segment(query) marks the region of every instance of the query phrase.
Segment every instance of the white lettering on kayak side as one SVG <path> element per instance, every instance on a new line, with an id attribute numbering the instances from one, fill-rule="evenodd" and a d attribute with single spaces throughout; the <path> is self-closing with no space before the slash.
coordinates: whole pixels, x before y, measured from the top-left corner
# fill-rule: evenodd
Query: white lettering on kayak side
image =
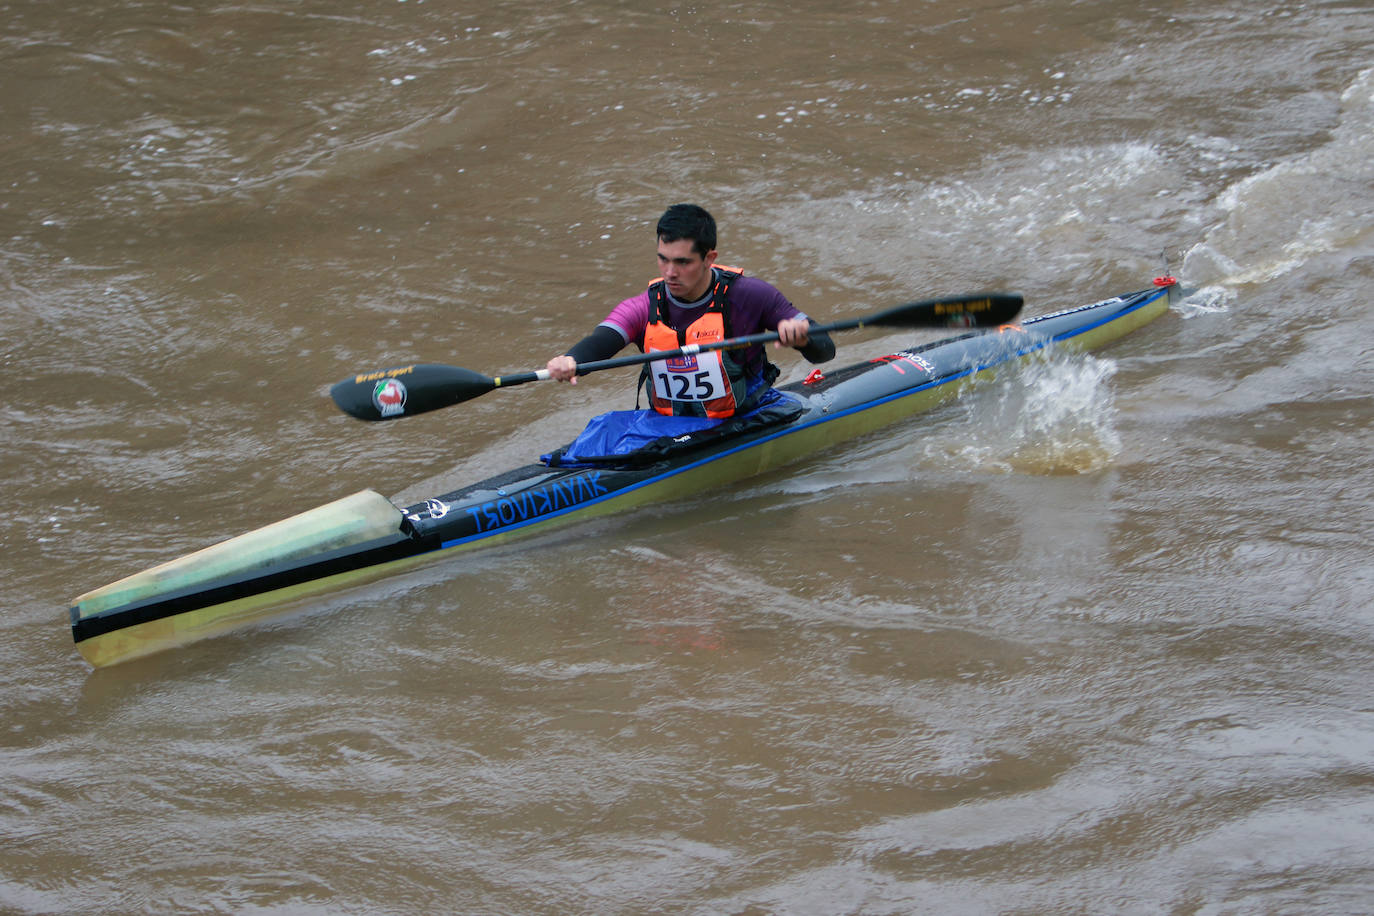
<path id="1" fill-rule="evenodd" d="M 592 471 L 520 493 L 484 503 L 467 509 L 479 533 L 513 525 L 546 515 L 586 502 L 609 492 L 600 480 L 601 471 Z"/>

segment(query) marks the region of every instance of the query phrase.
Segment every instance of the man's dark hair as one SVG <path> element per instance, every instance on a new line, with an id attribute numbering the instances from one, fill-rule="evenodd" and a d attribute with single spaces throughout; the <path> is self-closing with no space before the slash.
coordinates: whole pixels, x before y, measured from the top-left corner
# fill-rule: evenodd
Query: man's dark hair
<path id="1" fill-rule="evenodd" d="M 660 241 L 670 243 L 685 239 L 693 242 L 693 247 L 697 254 L 703 257 L 710 251 L 716 248 L 717 235 L 715 220 L 704 208 L 694 204 L 676 204 L 668 208 L 659 219 L 657 226 L 657 236 Z"/>

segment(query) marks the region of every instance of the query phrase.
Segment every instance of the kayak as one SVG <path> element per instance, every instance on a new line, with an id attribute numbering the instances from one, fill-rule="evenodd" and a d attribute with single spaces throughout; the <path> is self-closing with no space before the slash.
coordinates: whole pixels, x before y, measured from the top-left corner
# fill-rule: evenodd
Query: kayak
<path id="1" fill-rule="evenodd" d="M 1161 316 L 1179 294 L 1173 278 L 1161 278 L 1150 288 L 980 332 L 963 334 L 831 371 L 816 370 L 804 380 L 781 386 L 752 414 L 673 435 L 642 434 L 632 450 L 602 447 L 606 441 L 585 436 L 537 462 L 403 508 L 374 491 L 365 490 L 130 576 L 77 597 L 69 608 L 73 638 L 82 656 L 95 667 L 111 665 L 236 629 L 279 613 L 297 599 L 367 582 L 471 549 L 495 545 L 647 504 L 691 496 L 780 467 L 846 440 L 865 435 L 948 400 L 973 381 L 1051 345 L 1087 350 L 1105 345 Z M 636 418 L 653 412 L 625 412 L 632 426 Z"/>

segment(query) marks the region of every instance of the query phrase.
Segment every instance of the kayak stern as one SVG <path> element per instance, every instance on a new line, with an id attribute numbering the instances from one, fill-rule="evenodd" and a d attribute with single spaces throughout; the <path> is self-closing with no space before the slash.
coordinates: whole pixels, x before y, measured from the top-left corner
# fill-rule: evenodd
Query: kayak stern
<path id="1" fill-rule="evenodd" d="M 341 574 L 292 583 L 292 571 L 318 565 L 322 556 L 344 557 L 406 545 L 411 539 L 403 532 L 401 511 L 375 491 L 366 490 L 230 539 L 135 574 L 79 596 L 70 607 L 71 626 L 78 650 L 93 666 L 100 667 L 221 633 L 264 615 L 264 610 L 291 598 L 338 584 Z M 280 577 L 284 586 L 269 593 L 244 594 L 243 583 L 274 575 Z M 182 600 L 198 604 L 179 613 L 168 613 Z M 205 605 L 205 594 L 217 594 L 224 599 Z"/>

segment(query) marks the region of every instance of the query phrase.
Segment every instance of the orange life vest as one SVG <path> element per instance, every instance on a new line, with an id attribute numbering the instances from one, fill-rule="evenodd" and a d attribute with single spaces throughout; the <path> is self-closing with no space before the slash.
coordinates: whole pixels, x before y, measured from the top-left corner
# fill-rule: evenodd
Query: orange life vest
<path id="1" fill-rule="evenodd" d="M 748 384 L 744 369 L 726 350 L 716 350 L 651 362 L 645 369 L 643 383 L 651 406 L 661 414 L 726 418 L 744 409 Z M 690 344 L 706 344 L 725 340 L 731 336 L 727 298 L 730 284 L 743 273 L 741 269 L 716 265 L 716 274 L 707 311 L 680 332 L 667 325 L 667 287 L 660 277 L 649 286 L 650 312 L 644 338 L 644 352 L 675 350 Z"/>

